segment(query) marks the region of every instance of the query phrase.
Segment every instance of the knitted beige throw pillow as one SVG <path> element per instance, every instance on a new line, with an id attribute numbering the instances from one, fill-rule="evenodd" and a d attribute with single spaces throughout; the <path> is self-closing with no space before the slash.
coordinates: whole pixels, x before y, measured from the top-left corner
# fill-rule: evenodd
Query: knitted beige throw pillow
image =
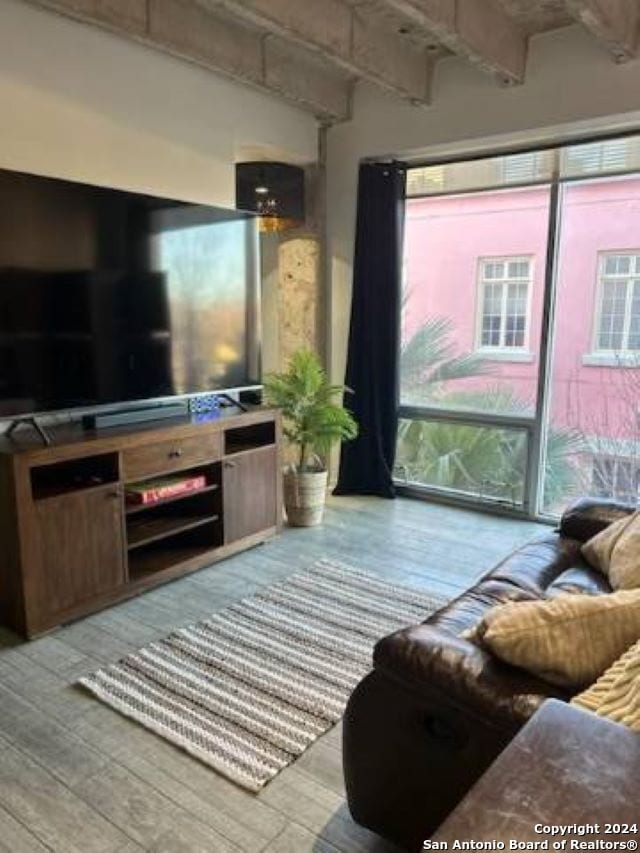
<path id="1" fill-rule="evenodd" d="M 605 574 L 614 590 L 640 588 L 640 510 L 612 524 L 586 542 L 582 547 L 583 556 L 590 565 Z"/>
<path id="2" fill-rule="evenodd" d="M 502 660 L 512 665 L 525 669 L 549 682 L 570 688 L 581 689 L 592 683 L 640 637 L 640 589 L 622 591 L 601 595 L 567 594 L 551 599 L 508 603 L 495 606 L 486 613 L 476 632 L 476 638 Z"/>
<path id="3" fill-rule="evenodd" d="M 638 640 L 589 688 L 572 699 L 573 704 L 625 725 L 640 734 L 640 640 Z"/>

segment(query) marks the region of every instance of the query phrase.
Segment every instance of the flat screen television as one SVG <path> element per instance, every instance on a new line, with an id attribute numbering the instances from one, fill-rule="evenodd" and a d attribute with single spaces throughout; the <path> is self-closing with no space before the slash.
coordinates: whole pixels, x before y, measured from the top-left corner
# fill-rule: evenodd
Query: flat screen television
<path id="1" fill-rule="evenodd" d="M 0 416 L 5 418 L 77 408 L 88 409 L 107 404 L 127 403 L 250 387 L 260 383 L 259 260 L 257 221 L 251 214 L 15 172 L 0 170 Z"/>

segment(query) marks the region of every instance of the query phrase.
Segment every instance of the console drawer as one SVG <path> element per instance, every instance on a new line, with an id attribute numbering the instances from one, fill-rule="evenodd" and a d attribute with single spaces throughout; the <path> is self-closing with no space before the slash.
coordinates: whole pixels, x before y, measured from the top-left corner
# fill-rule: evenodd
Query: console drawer
<path id="1" fill-rule="evenodd" d="M 222 457 L 222 435 L 217 433 L 158 442 L 136 448 L 125 449 L 122 453 L 122 478 L 129 482 L 161 474 L 180 470 L 218 460 Z"/>

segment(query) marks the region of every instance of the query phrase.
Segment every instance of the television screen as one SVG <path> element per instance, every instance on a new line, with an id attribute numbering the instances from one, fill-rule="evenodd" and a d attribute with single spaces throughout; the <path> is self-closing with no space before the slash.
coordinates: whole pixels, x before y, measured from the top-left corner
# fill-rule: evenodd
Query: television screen
<path id="1" fill-rule="evenodd" d="M 254 385 L 260 382 L 258 236 L 256 218 L 249 214 L 47 178 L 0 170 L 0 417 L 233 389 Z"/>

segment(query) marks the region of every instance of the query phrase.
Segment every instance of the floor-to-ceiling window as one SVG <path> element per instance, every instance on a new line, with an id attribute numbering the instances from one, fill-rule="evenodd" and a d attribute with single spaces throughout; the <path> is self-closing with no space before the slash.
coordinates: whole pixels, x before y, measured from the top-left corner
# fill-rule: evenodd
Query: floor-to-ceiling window
<path id="1" fill-rule="evenodd" d="M 556 514 L 577 493 L 637 500 L 640 481 L 640 172 L 640 139 L 629 137 L 553 149 L 409 169 L 407 185 L 404 292 L 402 324 L 400 421 L 395 475 L 397 482 L 410 488 L 468 501 L 488 502 L 528 514 Z"/>

